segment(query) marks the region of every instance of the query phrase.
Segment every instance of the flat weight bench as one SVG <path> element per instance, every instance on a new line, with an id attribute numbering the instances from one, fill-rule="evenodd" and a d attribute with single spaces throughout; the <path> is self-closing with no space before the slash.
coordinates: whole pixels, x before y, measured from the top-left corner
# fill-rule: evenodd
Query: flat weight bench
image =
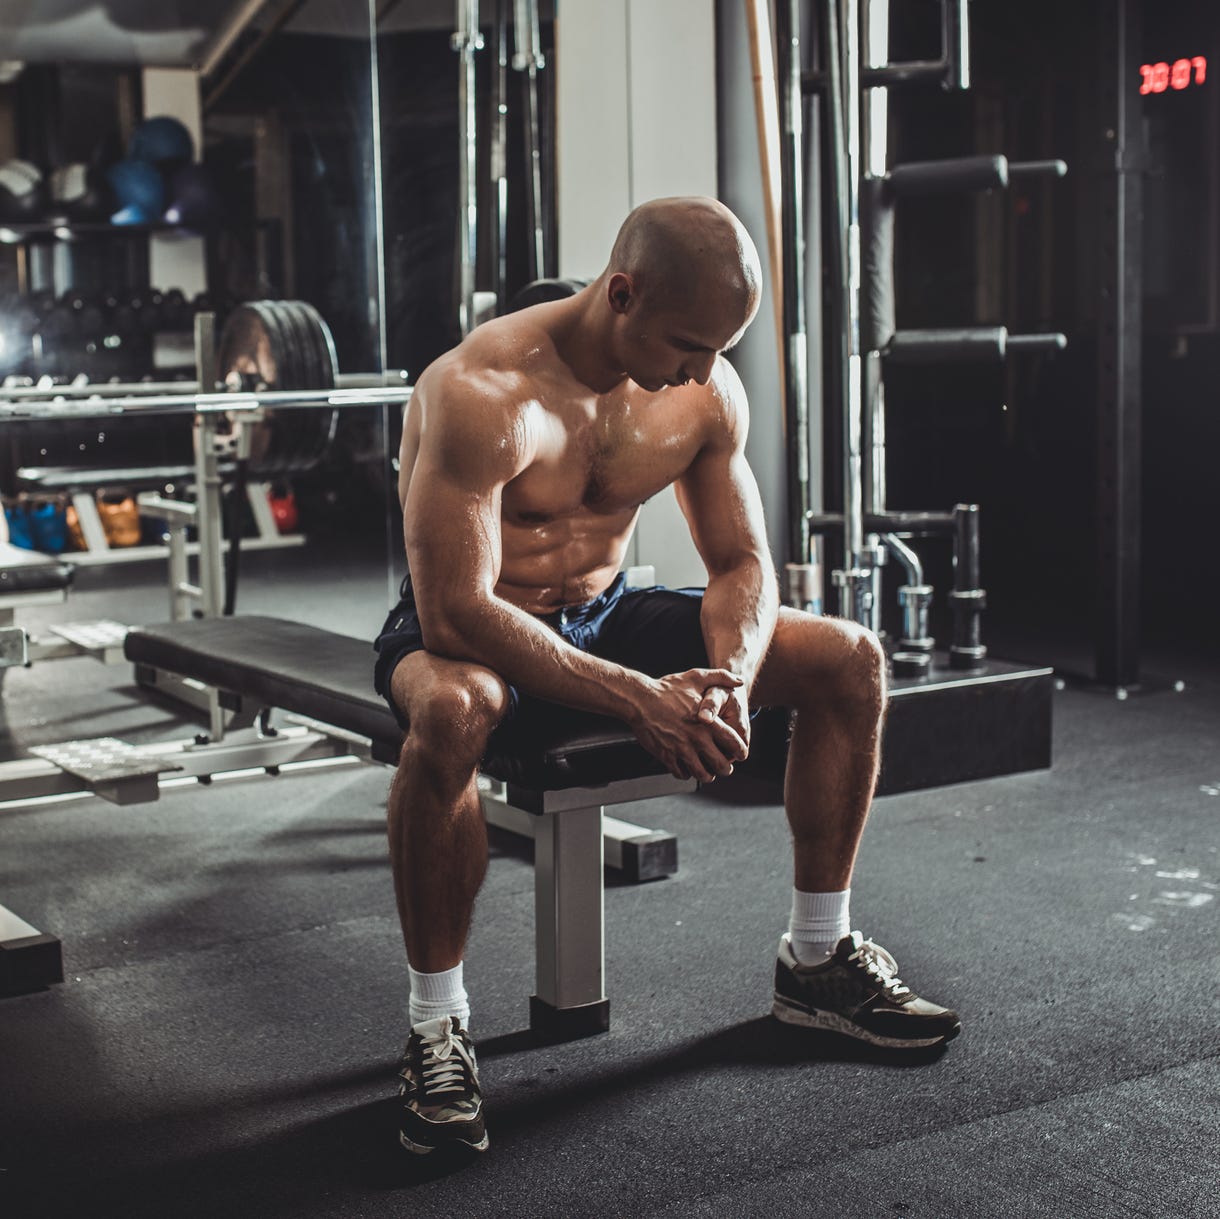
<path id="1" fill-rule="evenodd" d="M 56 557 L 16 546 L 6 540 L 0 543 L 0 666 L 25 664 L 28 659 L 25 632 L 14 625 L 14 612 L 23 606 L 58 603 L 64 601 L 74 574 L 74 568 Z"/>
<path id="2" fill-rule="evenodd" d="M 480 770 L 489 789 L 483 796 L 488 821 L 521 831 L 526 820 L 535 843 L 536 992 L 530 1000 L 530 1027 L 545 1040 L 567 1040 L 609 1028 L 609 1003 L 604 991 L 604 819 L 605 806 L 694 790 L 695 782 L 675 780 L 620 722 L 555 707 L 555 715 L 530 722 L 516 721 L 497 734 Z M 124 649 L 144 684 L 155 684 L 158 671 L 194 680 L 221 691 L 221 704 L 235 710 L 242 699 L 370 740 L 373 760 L 395 764 L 403 735 L 387 707 L 371 690 L 372 651 L 368 642 L 299 623 L 259 616 L 196 619 L 130 629 Z M 635 853 L 635 871 L 664 876 L 676 867 L 676 844 L 666 835 L 646 835 L 622 846 Z"/>
<path id="3" fill-rule="evenodd" d="M 25 607 L 64 603 L 75 574 L 75 564 L 58 557 L 0 542 L 0 669 L 47 659 L 86 655 L 108 662 L 121 659 L 121 647 L 126 628 L 121 624 L 108 620 L 50 625 L 47 637 L 32 637 L 14 621 L 16 612 Z"/>

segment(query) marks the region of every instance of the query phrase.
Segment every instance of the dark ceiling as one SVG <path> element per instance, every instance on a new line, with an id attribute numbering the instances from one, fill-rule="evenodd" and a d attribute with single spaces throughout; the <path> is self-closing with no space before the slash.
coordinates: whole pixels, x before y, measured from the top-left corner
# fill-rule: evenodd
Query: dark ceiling
<path id="1" fill-rule="evenodd" d="M 235 16 L 252 7 L 246 0 L 0 0 L 0 61 L 99 63 L 157 66 L 193 66 L 199 63 L 217 36 Z M 285 28 L 294 32 L 367 37 L 367 9 L 362 0 L 307 0 Z M 383 31 L 452 28 L 455 18 L 454 0 L 403 0 L 391 6 L 379 28 Z M 279 6 L 270 2 L 260 7 L 272 12 Z M 257 16 L 251 26 L 258 29 Z"/>

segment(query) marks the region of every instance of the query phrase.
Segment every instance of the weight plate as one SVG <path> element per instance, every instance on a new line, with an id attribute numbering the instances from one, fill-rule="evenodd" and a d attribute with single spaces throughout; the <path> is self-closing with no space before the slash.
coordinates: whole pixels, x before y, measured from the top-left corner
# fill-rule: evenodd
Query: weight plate
<path id="1" fill-rule="evenodd" d="M 279 327 L 285 344 L 286 362 L 281 378 L 281 389 L 318 389 L 313 376 L 308 348 L 308 333 L 298 320 L 289 301 L 269 301 L 260 303 L 264 309 L 268 310 Z"/>
<path id="2" fill-rule="evenodd" d="M 280 306 L 297 322 L 310 384 L 315 389 L 333 389 L 337 381 L 337 364 L 331 332 L 319 313 L 312 305 L 303 301 L 283 301 Z M 323 437 L 323 453 L 332 444 L 340 426 L 340 411 L 336 409 L 330 412 L 318 411 L 318 431 Z"/>
<path id="3" fill-rule="evenodd" d="M 222 331 L 218 353 L 218 376 L 231 390 L 270 391 L 325 389 L 334 387 L 333 343 L 324 322 L 311 307 L 300 302 L 256 301 L 241 305 L 231 313 Z M 305 471 L 321 460 L 336 431 L 338 411 L 313 408 L 268 408 L 261 423 L 254 425 L 250 462 L 252 471 L 261 478 Z"/>
<path id="4" fill-rule="evenodd" d="M 282 343 L 278 341 L 278 328 L 273 336 L 255 302 L 238 306 L 227 319 L 219 340 L 217 362 L 218 377 L 229 391 L 254 391 L 279 387 L 279 365 L 283 360 Z"/>
<path id="5" fill-rule="evenodd" d="M 302 373 L 308 380 L 310 387 L 316 389 L 328 388 L 323 382 L 323 372 L 316 348 L 316 339 L 311 325 L 303 310 L 301 302 L 293 301 L 277 301 L 277 308 L 280 312 L 286 325 L 292 329 L 301 361 Z"/>
<path id="6" fill-rule="evenodd" d="M 339 373 L 339 366 L 332 333 L 329 327 L 316 308 L 307 302 L 293 302 L 308 321 L 313 333 L 316 355 L 319 365 L 319 387 L 331 389 L 336 386 Z"/>
<path id="7" fill-rule="evenodd" d="M 281 330 L 287 355 L 282 381 L 283 389 L 318 389 L 310 355 L 308 331 L 297 318 L 290 301 L 264 302 L 264 307 L 270 310 Z M 291 468 L 298 471 L 310 468 L 321 459 L 329 442 L 329 413 L 315 408 L 279 412 L 277 422 L 286 430 L 291 428 Z"/>

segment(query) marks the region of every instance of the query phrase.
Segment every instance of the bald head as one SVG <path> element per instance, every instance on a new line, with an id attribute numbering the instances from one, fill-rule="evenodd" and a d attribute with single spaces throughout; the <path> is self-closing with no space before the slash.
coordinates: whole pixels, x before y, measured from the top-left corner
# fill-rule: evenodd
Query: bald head
<path id="1" fill-rule="evenodd" d="M 622 273 L 630 276 L 637 292 L 655 306 L 682 310 L 711 293 L 737 304 L 744 318 L 753 313 L 761 288 L 761 266 L 754 243 L 737 217 L 721 203 L 705 196 L 660 198 L 642 204 L 630 213 L 616 236 L 606 274 Z"/>

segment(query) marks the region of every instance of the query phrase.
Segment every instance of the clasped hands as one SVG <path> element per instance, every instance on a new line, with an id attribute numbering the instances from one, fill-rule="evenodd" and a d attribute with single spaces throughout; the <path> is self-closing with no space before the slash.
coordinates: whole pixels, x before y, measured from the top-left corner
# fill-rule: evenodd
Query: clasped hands
<path id="1" fill-rule="evenodd" d="M 731 775 L 734 765 L 748 756 L 750 738 L 748 692 L 744 678 L 725 669 L 695 669 L 650 680 L 632 725 L 639 741 L 677 777 L 711 784 L 717 777 Z"/>

